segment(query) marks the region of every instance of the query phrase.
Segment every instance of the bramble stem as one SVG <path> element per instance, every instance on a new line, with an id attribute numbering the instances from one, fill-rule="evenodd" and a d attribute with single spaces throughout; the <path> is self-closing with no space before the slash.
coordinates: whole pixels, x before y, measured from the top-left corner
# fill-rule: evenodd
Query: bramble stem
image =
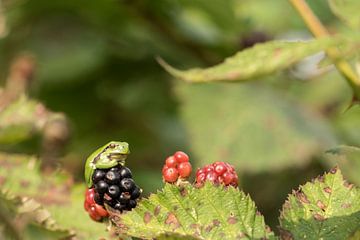
<path id="1" fill-rule="evenodd" d="M 330 35 L 328 31 L 313 12 L 305 1 L 306 0 L 289 0 L 293 6 L 301 16 L 307 26 L 314 36 L 317 38 L 325 37 Z M 360 79 L 349 64 L 344 60 L 338 58 L 339 54 L 339 50 L 336 48 L 330 48 L 326 50 L 327 55 L 333 60 L 335 65 L 338 70 L 345 78 L 353 90 L 356 98 L 360 99 Z"/>

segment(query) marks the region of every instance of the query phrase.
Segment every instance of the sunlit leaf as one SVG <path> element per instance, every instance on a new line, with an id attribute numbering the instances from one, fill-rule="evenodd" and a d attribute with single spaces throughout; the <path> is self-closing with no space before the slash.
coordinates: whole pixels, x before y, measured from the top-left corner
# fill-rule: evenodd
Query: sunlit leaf
<path id="1" fill-rule="evenodd" d="M 271 230 L 265 225 L 263 216 L 257 211 L 255 205 L 251 199 L 241 191 L 232 187 L 226 188 L 214 186 L 213 184 L 208 183 L 203 187 L 198 189 L 188 185 L 183 188 L 168 184 L 160 191 L 141 201 L 138 207 L 122 215 L 113 214 L 113 220 L 115 221 L 117 229 L 130 236 L 148 239 L 156 238 L 161 235 L 163 239 L 176 239 L 176 236 L 185 237 L 189 236 L 190 239 L 234 239 L 238 238 L 253 239 L 268 238 L 273 236 Z"/>
<path id="2" fill-rule="evenodd" d="M 20 239 L 33 240 L 41 238 L 52 240 L 50 239 L 71 239 L 74 234 L 70 231 L 59 227 L 51 216 L 50 212 L 43 207 L 43 206 L 33 199 L 25 197 L 15 197 L 5 193 L 0 193 L 0 213 L 1 217 L 0 225 L 3 225 L 5 231 L 0 231 L 0 237 L 3 233 L 6 237 L 6 239 Z M 9 232 L 9 228 L 11 228 L 13 232 Z"/>
<path id="3" fill-rule="evenodd" d="M 182 71 L 174 68 L 162 60 L 159 60 L 160 64 L 171 74 L 175 77 L 188 82 L 201 82 L 224 81 L 242 81 L 272 73 L 276 71 L 284 69 L 299 61 L 305 57 L 316 53 L 329 47 L 339 45 L 339 40 L 334 38 L 332 39 L 326 39 L 314 40 L 306 42 L 296 42 L 274 41 L 256 45 L 255 47 L 247 49 L 238 53 L 235 55 L 226 59 L 221 63 L 212 67 L 206 68 L 196 68 Z"/>
<path id="4" fill-rule="evenodd" d="M 83 208 L 84 197 L 86 186 L 82 184 L 77 185 L 73 185 L 73 181 L 71 176 L 65 172 L 59 171 L 49 174 L 42 174 L 39 169 L 39 163 L 38 159 L 24 155 L 4 154 L 0 154 L 0 187 L 2 190 L 23 198 L 32 198 L 44 206 L 51 214 L 53 219 L 61 226 L 74 231 L 78 239 L 98 239 L 102 237 L 107 238 L 109 234 L 105 230 L 107 226 L 92 221 Z"/>
<path id="5" fill-rule="evenodd" d="M 311 182 L 308 182 L 290 195 L 284 205 L 280 216 L 281 234 L 284 239 L 345 239 L 360 229 L 360 193 L 358 188 L 349 183 L 344 180 L 340 171 L 337 167 L 329 172 Z"/>

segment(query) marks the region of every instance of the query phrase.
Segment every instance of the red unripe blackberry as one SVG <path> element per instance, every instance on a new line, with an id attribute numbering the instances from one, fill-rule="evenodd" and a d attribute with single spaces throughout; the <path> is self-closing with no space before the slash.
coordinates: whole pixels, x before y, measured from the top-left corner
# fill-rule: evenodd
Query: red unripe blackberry
<path id="1" fill-rule="evenodd" d="M 205 181 L 209 181 L 215 184 L 223 184 L 227 186 L 231 185 L 235 187 L 238 185 L 238 177 L 234 168 L 234 167 L 227 163 L 221 162 L 215 162 L 215 163 L 208 165 L 207 165 L 203 168 L 198 170 L 196 174 L 196 186 L 201 186 L 203 185 Z"/>
<path id="2" fill-rule="evenodd" d="M 178 162 L 176 163 L 188 162 L 189 160 L 189 158 L 187 154 L 181 151 L 177 151 L 177 153 L 176 151 L 174 155 L 173 155 L 175 159 Z"/>
<path id="3" fill-rule="evenodd" d="M 108 213 L 105 208 L 104 208 L 100 205 L 96 204 L 94 198 L 96 195 L 97 194 L 93 188 L 86 190 L 85 196 L 84 207 L 87 212 L 88 212 L 90 217 L 95 221 L 102 221 L 103 218 L 108 216 Z"/>
<path id="4" fill-rule="evenodd" d="M 183 162 L 178 165 L 177 169 L 181 178 L 186 178 L 190 176 L 192 169 L 191 164 L 188 162 Z"/>
<path id="5" fill-rule="evenodd" d="M 164 171 L 163 176 L 163 178 L 165 181 L 166 182 L 172 183 L 176 181 L 177 181 L 179 175 L 177 170 L 174 168 L 168 168 Z"/>
<path id="6" fill-rule="evenodd" d="M 214 170 L 216 173 L 216 174 L 221 175 L 227 171 L 227 167 L 222 163 L 221 162 L 217 162 L 213 165 L 215 165 Z"/>
<path id="7" fill-rule="evenodd" d="M 102 217 L 106 217 L 110 214 L 105 210 L 107 209 L 104 209 L 101 205 L 95 204 L 94 207 L 95 205 L 95 209 L 98 215 Z"/>
<path id="8" fill-rule="evenodd" d="M 163 180 L 166 182 L 171 183 L 175 183 L 178 179 L 179 177 L 184 179 L 189 177 L 191 173 L 192 169 L 191 165 L 189 162 L 189 158 L 187 154 L 181 151 L 177 151 L 173 155 L 168 157 L 165 161 L 165 165 L 164 165 L 162 170 Z"/>
<path id="9" fill-rule="evenodd" d="M 170 167 L 175 168 L 177 167 L 178 161 L 176 160 L 174 156 L 169 156 L 165 161 L 165 165 L 170 168 Z"/>

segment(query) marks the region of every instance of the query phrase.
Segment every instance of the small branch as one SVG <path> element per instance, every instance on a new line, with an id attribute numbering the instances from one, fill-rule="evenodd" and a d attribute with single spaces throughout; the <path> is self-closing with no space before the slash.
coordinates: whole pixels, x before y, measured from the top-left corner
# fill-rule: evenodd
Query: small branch
<path id="1" fill-rule="evenodd" d="M 289 0 L 293 6 L 301 16 L 309 29 L 316 38 L 326 37 L 327 36 L 331 36 L 327 30 L 310 8 L 304 0 Z M 333 60 L 335 65 L 338 70 L 345 78 L 349 84 L 352 88 L 356 97 L 356 98 L 360 99 L 360 79 L 349 64 L 344 60 L 338 58 L 339 54 L 339 50 L 336 48 L 330 48 L 326 50 L 328 56 Z"/>

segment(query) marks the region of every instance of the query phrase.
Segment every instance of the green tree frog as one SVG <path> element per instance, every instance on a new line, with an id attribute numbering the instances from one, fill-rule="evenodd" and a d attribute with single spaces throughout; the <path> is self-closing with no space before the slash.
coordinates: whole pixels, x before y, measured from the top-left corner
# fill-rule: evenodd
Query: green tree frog
<path id="1" fill-rule="evenodd" d="M 107 144 L 101 147 L 95 151 L 87 158 L 85 166 L 85 180 L 89 188 L 93 185 L 92 179 L 92 175 L 96 169 L 107 169 L 115 166 L 119 164 L 124 165 L 127 157 L 130 152 L 129 148 L 129 144 L 126 142 L 122 142 L 112 141 Z"/>

